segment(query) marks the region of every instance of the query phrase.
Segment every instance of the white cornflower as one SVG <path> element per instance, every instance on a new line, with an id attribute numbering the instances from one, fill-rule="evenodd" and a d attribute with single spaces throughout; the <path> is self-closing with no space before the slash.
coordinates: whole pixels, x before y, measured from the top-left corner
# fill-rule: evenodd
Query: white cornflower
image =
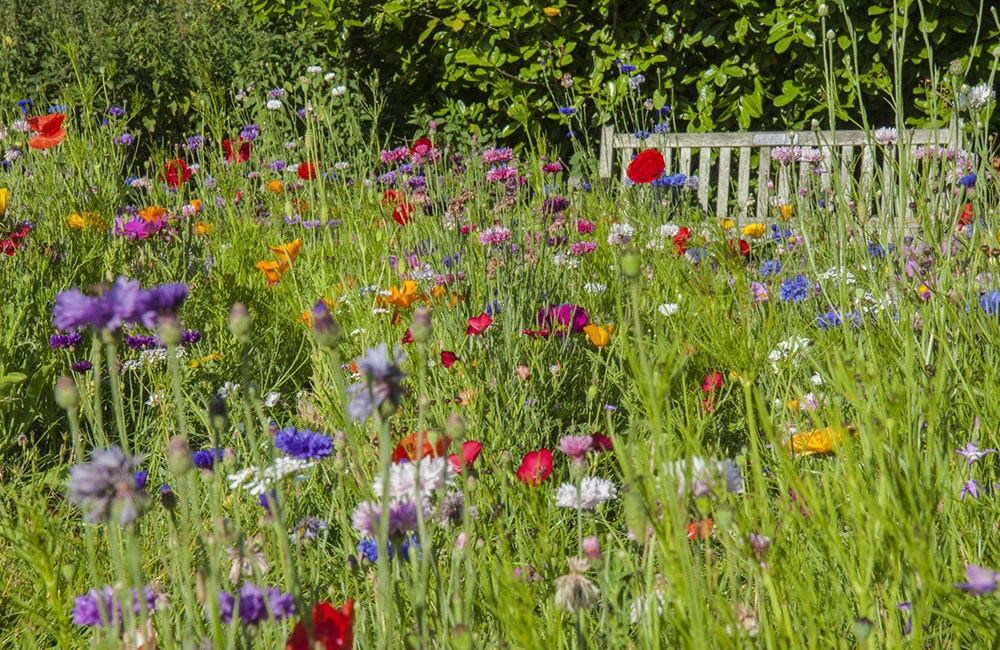
<path id="1" fill-rule="evenodd" d="M 31 130 L 30 126 L 27 121 L 23 120 L 15 120 L 11 125 L 11 129 L 16 132 L 27 132 Z"/>
<path id="2" fill-rule="evenodd" d="M 322 67 L 317 65 L 312 65 L 314 66 L 308 66 L 306 70 L 310 74 L 318 74 L 322 73 Z"/>
<path id="3" fill-rule="evenodd" d="M 247 490 L 252 496 L 258 496 L 269 490 L 277 482 L 293 476 L 296 480 L 304 480 L 304 472 L 314 466 L 315 461 L 284 456 L 276 458 L 273 465 L 262 469 L 252 466 L 233 474 L 228 475 L 229 485 L 231 489 L 241 488 Z"/>
<path id="4" fill-rule="evenodd" d="M 228 380 L 223 386 L 218 389 L 217 395 L 224 398 L 228 398 L 230 395 L 235 393 L 239 391 L 240 387 L 239 383 L 234 383 Z"/>
<path id="5" fill-rule="evenodd" d="M 278 99 L 270 99 L 266 104 L 266 108 L 273 111 L 278 110 L 282 107 L 282 102 Z"/>
<path id="6" fill-rule="evenodd" d="M 832 282 L 831 286 L 836 287 L 842 277 L 847 285 L 851 285 L 855 284 L 855 278 L 850 271 L 835 266 L 818 275 L 818 280 L 822 282 L 827 281 Z"/>
<path id="7" fill-rule="evenodd" d="M 985 83 L 981 83 L 973 87 L 968 91 L 966 101 L 968 108 L 972 111 L 981 111 L 994 101 L 996 94 L 994 90 Z"/>
<path id="8" fill-rule="evenodd" d="M 573 508 L 578 508 L 586 510 L 593 510 L 599 505 L 616 497 L 617 490 L 614 484 L 609 480 L 592 477 L 584 477 L 581 482 L 579 488 L 571 483 L 564 483 L 558 488 L 556 496 L 556 505 L 560 507 Z"/>
<path id="9" fill-rule="evenodd" d="M 874 139 L 876 143 L 883 146 L 887 146 L 895 144 L 898 140 L 898 130 L 893 127 L 883 127 L 875 130 L 874 135 Z"/>
<path id="10" fill-rule="evenodd" d="M 344 95 L 347 91 L 347 87 L 343 85 L 340 85 L 332 88 L 331 92 L 332 96 L 337 97 Z"/>
<path id="11" fill-rule="evenodd" d="M 436 491 L 452 484 L 454 474 L 450 470 L 446 458 L 422 458 L 419 463 L 419 490 L 417 480 L 418 464 L 414 462 L 393 464 L 390 468 L 389 485 L 389 501 L 394 502 L 404 501 L 421 502 L 431 497 Z M 376 476 L 373 482 L 373 491 L 378 498 L 383 498 L 381 476 Z"/>
<path id="12" fill-rule="evenodd" d="M 571 269 L 577 269 L 580 265 L 580 257 L 572 255 L 564 251 L 557 251 L 552 258 L 553 264 L 557 266 L 564 266 Z"/>
<path id="13" fill-rule="evenodd" d="M 670 223 L 659 226 L 658 235 L 661 239 L 673 239 L 679 232 L 680 228 L 676 224 Z"/>
<path id="14" fill-rule="evenodd" d="M 332 81 L 336 76 L 336 72 L 329 72 L 324 75 L 324 80 L 328 82 Z"/>
<path id="15" fill-rule="evenodd" d="M 796 335 L 784 341 L 778 343 L 775 349 L 769 353 L 768 359 L 771 364 L 774 371 L 778 372 L 778 363 L 790 359 L 796 361 L 799 354 L 807 349 L 811 343 L 810 339 Z"/>
<path id="16" fill-rule="evenodd" d="M 268 408 L 271 408 L 277 405 L 280 399 L 280 394 L 276 391 L 272 391 L 264 398 L 263 405 Z"/>
<path id="17" fill-rule="evenodd" d="M 634 234 L 634 229 L 629 223 L 612 223 L 607 239 L 607 242 L 612 245 L 623 245 L 628 243 L 632 238 Z"/>
<path id="18" fill-rule="evenodd" d="M 665 316 L 669 316 L 673 315 L 677 313 L 679 309 L 678 303 L 665 303 L 658 306 L 658 311 L 661 315 Z"/>

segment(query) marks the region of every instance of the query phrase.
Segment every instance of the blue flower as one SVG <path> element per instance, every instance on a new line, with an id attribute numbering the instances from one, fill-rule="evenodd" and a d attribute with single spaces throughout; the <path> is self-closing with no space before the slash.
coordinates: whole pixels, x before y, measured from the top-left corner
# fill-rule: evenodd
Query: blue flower
<path id="1" fill-rule="evenodd" d="M 378 554 L 379 550 L 377 540 L 366 538 L 360 541 L 357 545 L 357 549 L 363 558 L 372 563 L 376 563 L 378 559 Z M 411 544 L 419 549 L 415 536 L 405 539 L 400 547 L 400 554 L 404 561 L 408 561 L 409 557 L 409 551 Z M 387 541 L 387 556 L 390 561 L 394 555 L 393 543 Z"/>
<path id="2" fill-rule="evenodd" d="M 964 176 L 959 179 L 959 183 L 963 186 L 967 188 L 971 188 L 974 186 L 978 176 L 974 173 L 969 174 Z"/>
<path id="3" fill-rule="evenodd" d="M 69 108 L 65 105 L 60 105 L 50 105 L 48 108 L 48 113 L 52 114 L 55 113 L 63 113 Z"/>
<path id="4" fill-rule="evenodd" d="M 655 134 L 664 134 L 669 133 L 670 129 L 670 123 L 663 121 L 665 122 L 660 122 L 655 125 L 653 130 Z"/>
<path id="5" fill-rule="evenodd" d="M 332 437 L 325 434 L 308 430 L 298 430 L 293 427 L 287 427 L 278 432 L 275 439 L 275 447 L 282 450 L 289 456 L 300 459 L 317 459 L 330 456 L 332 449 Z"/>
<path id="6" fill-rule="evenodd" d="M 779 274 L 782 269 L 782 265 L 780 261 L 776 260 L 769 260 L 771 261 L 766 261 L 760 266 L 759 271 L 763 277 Z"/>
<path id="7" fill-rule="evenodd" d="M 1000 291 L 991 291 L 984 294 L 979 300 L 979 304 L 981 308 L 987 315 L 995 317 L 1000 315 Z"/>
<path id="8" fill-rule="evenodd" d="M 786 241 L 792 236 L 792 231 L 787 229 L 783 230 L 779 229 L 776 224 L 772 224 L 771 227 L 772 233 L 771 237 L 773 241 L 781 242 Z"/>
<path id="9" fill-rule="evenodd" d="M 808 295 L 810 283 L 805 277 L 800 274 L 793 279 L 789 279 L 784 282 L 780 290 L 781 298 L 787 301 L 799 302 L 808 298 Z"/>
<path id="10" fill-rule="evenodd" d="M 224 449 L 204 449 L 202 450 L 197 450 L 192 453 L 192 461 L 195 466 L 200 469 L 211 469 L 216 462 L 221 462 L 224 455 Z"/>
<path id="11" fill-rule="evenodd" d="M 870 256 L 877 258 L 884 258 L 886 254 L 886 250 L 875 242 L 868 242 L 868 252 Z"/>
<path id="12" fill-rule="evenodd" d="M 818 315 L 815 322 L 817 327 L 824 330 L 833 328 L 841 325 L 842 321 L 836 312 L 831 310 L 823 314 Z"/>
<path id="13" fill-rule="evenodd" d="M 558 112 L 565 116 L 570 116 L 576 113 L 576 107 L 566 106 L 562 106 L 564 107 L 559 107 Z"/>
<path id="14" fill-rule="evenodd" d="M 629 74 L 635 71 L 636 67 L 635 65 L 622 63 L 620 66 L 620 70 L 621 74 Z"/>

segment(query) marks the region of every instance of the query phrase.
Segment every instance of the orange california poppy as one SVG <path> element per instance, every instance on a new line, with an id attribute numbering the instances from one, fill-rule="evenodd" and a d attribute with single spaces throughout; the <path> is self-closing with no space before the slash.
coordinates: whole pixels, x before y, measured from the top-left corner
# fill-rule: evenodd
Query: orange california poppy
<path id="1" fill-rule="evenodd" d="M 693 522 L 687 525 L 687 538 L 692 541 L 698 537 L 702 539 L 707 539 L 711 534 L 714 526 L 712 518 L 708 518 L 697 522 Z"/>
<path id="2" fill-rule="evenodd" d="M 195 212 L 200 212 L 202 208 L 202 200 L 197 198 L 189 200 L 189 204 L 194 208 Z"/>
<path id="3" fill-rule="evenodd" d="M 591 324 L 584 327 L 583 330 L 593 344 L 600 348 L 606 347 L 610 343 L 611 337 L 615 330 L 615 326 L 611 323 L 606 329 L 597 325 Z"/>
<path id="4" fill-rule="evenodd" d="M 288 264 L 282 261 L 267 261 L 263 260 L 258 262 L 255 266 L 265 274 L 269 285 L 273 285 L 277 284 L 281 277 L 289 268 Z"/>
<path id="5" fill-rule="evenodd" d="M 301 238 L 297 238 L 289 243 L 278 246 L 272 246 L 268 249 L 278 258 L 283 262 L 294 262 L 297 258 L 303 243 Z"/>
<path id="6" fill-rule="evenodd" d="M 148 206 L 137 214 L 147 222 L 152 222 L 162 218 L 166 212 L 166 208 L 160 208 L 154 205 L 152 206 Z"/>
<path id="7" fill-rule="evenodd" d="M 33 117 L 28 119 L 28 126 L 37 134 L 29 139 L 29 147 L 36 149 L 46 149 L 57 145 L 62 142 L 66 135 L 66 130 L 61 127 L 67 115 L 60 113 L 51 114 Z"/>
<path id="8" fill-rule="evenodd" d="M 398 443 L 392 455 L 392 463 L 398 463 L 404 458 L 412 462 L 425 457 L 443 457 L 450 442 L 447 436 L 438 436 L 435 444 L 431 445 L 431 436 L 427 431 L 415 432 L 409 434 Z"/>
<path id="9" fill-rule="evenodd" d="M 403 283 L 402 289 L 395 286 L 390 287 L 391 295 L 385 298 L 386 302 L 401 309 L 405 309 L 411 306 L 417 300 L 421 297 L 416 281 L 408 280 Z"/>
<path id="10" fill-rule="evenodd" d="M 808 455 L 828 453 L 835 450 L 838 445 L 842 443 L 842 435 L 840 429 L 836 427 L 827 427 L 823 429 L 816 429 L 793 434 L 787 444 L 788 451 L 796 455 Z"/>

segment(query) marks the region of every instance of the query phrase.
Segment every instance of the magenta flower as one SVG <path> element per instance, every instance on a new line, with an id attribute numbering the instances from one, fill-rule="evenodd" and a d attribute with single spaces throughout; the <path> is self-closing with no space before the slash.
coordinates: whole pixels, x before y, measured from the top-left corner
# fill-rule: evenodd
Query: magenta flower
<path id="1" fill-rule="evenodd" d="M 539 328 L 557 331 L 557 335 L 563 335 L 560 330 L 568 330 L 572 333 L 580 333 L 588 323 L 588 316 L 584 308 L 571 304 L 563 304 L 561 305 L 551 305 L 547 308 L 539 311 L 537 320 Z"/>

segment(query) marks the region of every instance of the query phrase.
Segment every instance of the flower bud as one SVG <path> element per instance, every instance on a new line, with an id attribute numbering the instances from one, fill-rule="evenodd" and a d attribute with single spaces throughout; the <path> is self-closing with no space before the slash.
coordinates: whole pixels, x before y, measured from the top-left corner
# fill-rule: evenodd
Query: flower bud
<path id="1" fill-rule="evenodd" d="M 831 29 L 826 32 L 826 38 L 831 41 L 835 39 L 836 37 L 836 33 Z"/>
<path id="2" fill-rule="evenodd" d="M 161 503 L 166 510 L 171 511 L 175 509 L 177 502 L 176 496 L 169 485 L 165 484 L 161 486 L 159 493 Z"/>
<path id="3" fill-rule="evenodd" d="M 631 250 L 624 253 L 621 260 L 621 268 L 626 277 L 633 278 L 637 277 L 640 271 L 641 259 L 637 252 Z"/>
<path id="4" fill-rule="evenodd" d="M 961 60 L 956 59 L 951 61 L 949 65 L 949 74 L 955 77 L 961 77 L 963 72 L 963 66 Z"/>
<path id="5" fill-rule="evenodd" d="M 249 335 L 251 329 L 252 319 L 250 314 L 246 307 L 241 303 L 235 303 L 232 308 L 229 315 L 229 322 L 228 326 L 230 331 L 237 340 L 244 344 L 248 344 L 250 339 Z"/>
<path id="6" fill-rule="evenodd" d="M 216 394 L 209 406 L 209 422 L 212 428 L 218 433 L 222 433 L 228 430 L 229 423 L 225 399 Z"/>
<path id="7" fill-rule="evenodd" d="M 326 304 L 323 300 L 319 300 L 314 306 L 312 313 L 312 327 L 314 336 L 317 342 L 324 347 L 333 348 L 340 340 L 342 333 L 341 327 L 333 318 Z"/>
<path id="8" fill-rule="evenodd" d="M 182 330 L 178 318 L 173 314 L 163 314 L 158 318 L 157 325 L 159 337 L 163 344 L 169 348 L 179 346 L 182 340 Z"/>
<path id="9" fill-rule="evenodd" d="M 592 560 L 601 557 L 601 548 L 599 539 L 595 536 L 590 536 L 583 539 L 582 544 L 583 550 L 587 557 Z"/>
<path id="10" fill-rule="evenodd" d="M 185 438 L 180 436 L 175 436 L 169 440 L 167 454 L 168 466 L 175 475 L 180 476 L 186 474 L 192 467 L 191 452 L 189 447 Z"/>
<path id="11" fill-rule="evenodd" d="M 55 400 L 59 407 L 65 410 L 75 409 L 79 403 L 79 393 L 75 381 L 64 375 L 58 378 L 56 382 L 54 391 L 55 395 Z"/>
<path id="12" fill-rule="evenodd" d="M 460 414 L 453 412 L 449 416 L 445 426 L 445 430 L 448 437 L 454 441 L 464 441 L 466 433 L 466 425 L 464 420 Z"/>
<path id="13" fill-rule="evenodd" d="M 411 326 L 411 333 L 414 340 L 419 343 L 425 343 L 430 340 L 432 333 L 432 327 L 430 311 L 426 306 L 420 306 L 415 309 Z"/>
<path id="14" fill-rule="evenodd" d="M 818 16 L 822 18 L 823 17 L 827 17 L 829 14 L 829 6 L 825 3 L 820 3 L 818 7 Z"/>

